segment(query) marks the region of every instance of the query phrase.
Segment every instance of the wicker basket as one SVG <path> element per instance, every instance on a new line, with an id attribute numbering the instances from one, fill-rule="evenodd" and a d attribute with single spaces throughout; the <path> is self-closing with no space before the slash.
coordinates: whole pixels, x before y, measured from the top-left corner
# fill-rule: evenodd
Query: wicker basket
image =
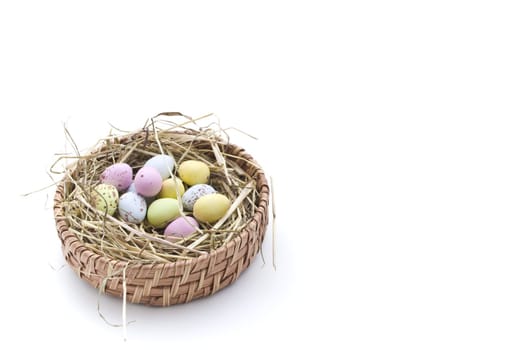
<path id="1" fill-rule="evenodd" d="M 123 297 L 123 291 L 126 290 L 126 297 L 129 302 L 160 306 L 167 306 L 179 303 L 186 303 L 198 298 L 213 294 L 235 281 L 250 264 L 258 253 L 264 237 L 268 221 L 269 187 L 263 171 L 243 149 L 237 146 L 224 142 L 221 146 L 227 153 L 238 157 L 236 164 L 255 180 L 258 196 L 254 215 L 239 234 L 223 245 L 207 254 L 185 260 L 167 263 L 156 262 L 148 263 L 118 260 L 100 254 L 88 248 L 78 236 L 70 230 L 69 223 L 65 215 L 63 203 L 66 191 L 73 185 L 64 178 L 58 185 L 54 200 L 54 213 L 58 235 L 62 243 L 62 249 L 66 260 L 78 276 L 103 292 L 118 297 Z M 118 138 L 117 142 L 124 144 L 134 137 L 140 136 L 143 132 L 137 133 Z M 180 132 L 172 132 L 171 137 L 175 137 Z M 125 289 L 123 272 L 125 269 Z"/>

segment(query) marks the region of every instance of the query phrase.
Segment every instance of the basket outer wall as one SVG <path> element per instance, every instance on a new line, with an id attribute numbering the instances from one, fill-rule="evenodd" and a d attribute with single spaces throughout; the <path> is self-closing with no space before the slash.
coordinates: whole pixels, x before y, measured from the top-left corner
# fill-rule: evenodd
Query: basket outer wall
<path id="1" fill-rule="evenodd" d="M 207 254 L 192 259 L 169 263 L 153 263 L 149 264 L 126 262 L 109 258 L 96 253 L 86 247 L 73 232 L 69 231 L 62 204 L 64 196 L 65 182 L 60 182 L 55 193 L 54 204 L 54 213 L 58 235 L 62 243 L 62 250 L 66 260 L 79 277 L 108 294 L 122 298 L 123 284 L 122 271 L 126 267 L 126 280 L 127 298 L 129 302 L 160 306 L 166 306 L 186 302 L 215 293 L 235 281 L 250 264 L 257 254 L 263 241 L 268 221 L 269 186 L 262 169 L 248 162 L 238 161 L 239 165 L 256 181 L 256 186 L 259 193 L 259 202 L 253 217 L 239 235 L 223 246 Z M 239 147 L 230 144 L 225 146 L 227 152 L 254 162 L 252 157 Z"/>

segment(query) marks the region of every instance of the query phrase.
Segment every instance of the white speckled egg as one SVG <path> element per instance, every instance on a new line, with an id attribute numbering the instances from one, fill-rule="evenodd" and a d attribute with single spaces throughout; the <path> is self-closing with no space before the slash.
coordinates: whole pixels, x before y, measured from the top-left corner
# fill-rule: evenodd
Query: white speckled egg
<path id="1" fill-rule="evenodd" d="M 152 167 L 156 169 L 160 174 L 163 180 L 169 178 L 171 173 L 174 169 L 175 162 L 174 158 L 168 155 L 161 154 L 155 156 L 151 158 L 145 163 L 144 167 Z"/>
<path id="2" fill-rule="evenodd" d="M 206 184 L 198 184 L 191 187 L 183 194 L 182 199 L 183 209 L 187 210 L 192 212 L 194 204 L 200 197 L 218 192 L 211 186 Z"/>
<path id="3" fill-rule="evenodd" d="M 120 197 L 118 207 L 119 214 L 122 219 L 127 222 L 134 223 L 138 223 L 142 222 L 145 218 L 147 210 L 147 205 L 145 199 L 138 194 L 133 192 L 127 192 Z"/>
<path id="4" fill-rule="evenodd" d="M 118 202 L 119 196 L 118 191 L 115 186 L 108 184 L 99 184 L 92 190 L 91 194 L 92 204 L 100 211 L 112 215 L 114 214 L 118 206 Z"/>
<path id="5" fill-rule="evenodd" d="M 109 184 L 114 186 L 120 191 L 124 191 L 132 184 L 133 173 L 132 169 L 128 164 L 124 163 L 116 163 L 106 168 L 100 177 L 101 182 L 105 184 Z"/>

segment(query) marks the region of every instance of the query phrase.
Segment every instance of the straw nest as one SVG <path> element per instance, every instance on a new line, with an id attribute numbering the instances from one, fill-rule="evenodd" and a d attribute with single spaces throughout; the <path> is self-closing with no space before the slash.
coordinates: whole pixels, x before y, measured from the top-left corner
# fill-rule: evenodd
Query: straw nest
<path id="1" fill-rule="evenodd" d="M 185 302 L 214 293 L 233 282 L 252 261 L 260 249 L 266 229 L 268 218 L 269 187 L 263 171 L 253 158 L 240 147 L 229 143 L 228 134 L 214 123 L 206 127 L 198 127 L 197 120 L 178 113 L 163 113 L 149 120 L 143 128 L 135 132 L 109 136 L 99 141 L 87 155 L 81 155 L 75 147 L 76 155 L 59 158 L 73 159 L 73 163 L 65 169 L 63 180 L 57 186 L 54 204 L 55 219 L 65 258 L 79 276 L 103 292 L 120 297 L 125 296 L 130 302 L 164 306 Z M 177 165 L 184 160 L 193 159 L 205 162 L 211 169 L 210 185 L 231 199 L 232 205 L 225 217 L 213 225 L 203 223 L 197 232 L 186 238 L 167 237 L 146 222 L 139 224 L 131 224 L 123 221 L 117 215 L 110 216 L 94 209 L 90 196 L 94 187 L 99 183 L 100 175 L 106 167 L 118 162 L 126 162 L 136 171 L 142 167 L 146 160 L 157 154 L 173 155 Z"/>

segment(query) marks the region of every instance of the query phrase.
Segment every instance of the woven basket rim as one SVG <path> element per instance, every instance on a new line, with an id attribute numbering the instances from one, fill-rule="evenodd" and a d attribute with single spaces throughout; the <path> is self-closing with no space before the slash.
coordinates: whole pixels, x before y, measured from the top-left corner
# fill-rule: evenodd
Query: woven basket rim
<path id="1" fill-rule="evenodd" d="M 259 189 L 259 198 L 255 213 L 245 224 L 245 226 L 237 236 L 219 247 L 211 251 L 196 257 L 170 262 L 140 262 L 126 261 L 102 255 L 88 248 L 78 237 L 74 232 L 69 231 L 69 226 L 65 217 L 58 214 L 63 213 L 63 198 L 62 194 L 66 181 L 66 177 L 62 178 L 58 183 L 54 198 L 54 215 L 56 222 L 56 227 L 60 237 L 68 231 L 74 238 L 74 242 L 79 244 L 78 248 L 88 251 L 97 256 L 96 258 L 113 266 L 123 268 L 126 266 L 131 267 L 134 265 L 145 266 L 149 265 L 155 268 L 168 268 L 177 267 L 193 264 L 195 260 L 203 260 L 210 259 L 217 256 L 227 250 L 238 245 L 248 234 L 247 227 L 254 221 L 259 221 L 263 220 L 263 211 L 268 210 L 269 194 L 269 186 L 263 170 L 255 161 L 255 167 L 260 171 L 256 180 L 256 188 Z M 232 143 L 222 143 L 228 146 L 235 146 L 241 149 L 242 156 L 251 161 L 255 159 L 241 147 Z M 116 139 L 121 140 L 146 132 L 141 130 L 136 132 L 121 136 L 116 136 Z M 176 131 L 166 131 L 163 133 L 184 134 L 194 134 L 195 131 L 189 129 L 184 132 Z"/>

